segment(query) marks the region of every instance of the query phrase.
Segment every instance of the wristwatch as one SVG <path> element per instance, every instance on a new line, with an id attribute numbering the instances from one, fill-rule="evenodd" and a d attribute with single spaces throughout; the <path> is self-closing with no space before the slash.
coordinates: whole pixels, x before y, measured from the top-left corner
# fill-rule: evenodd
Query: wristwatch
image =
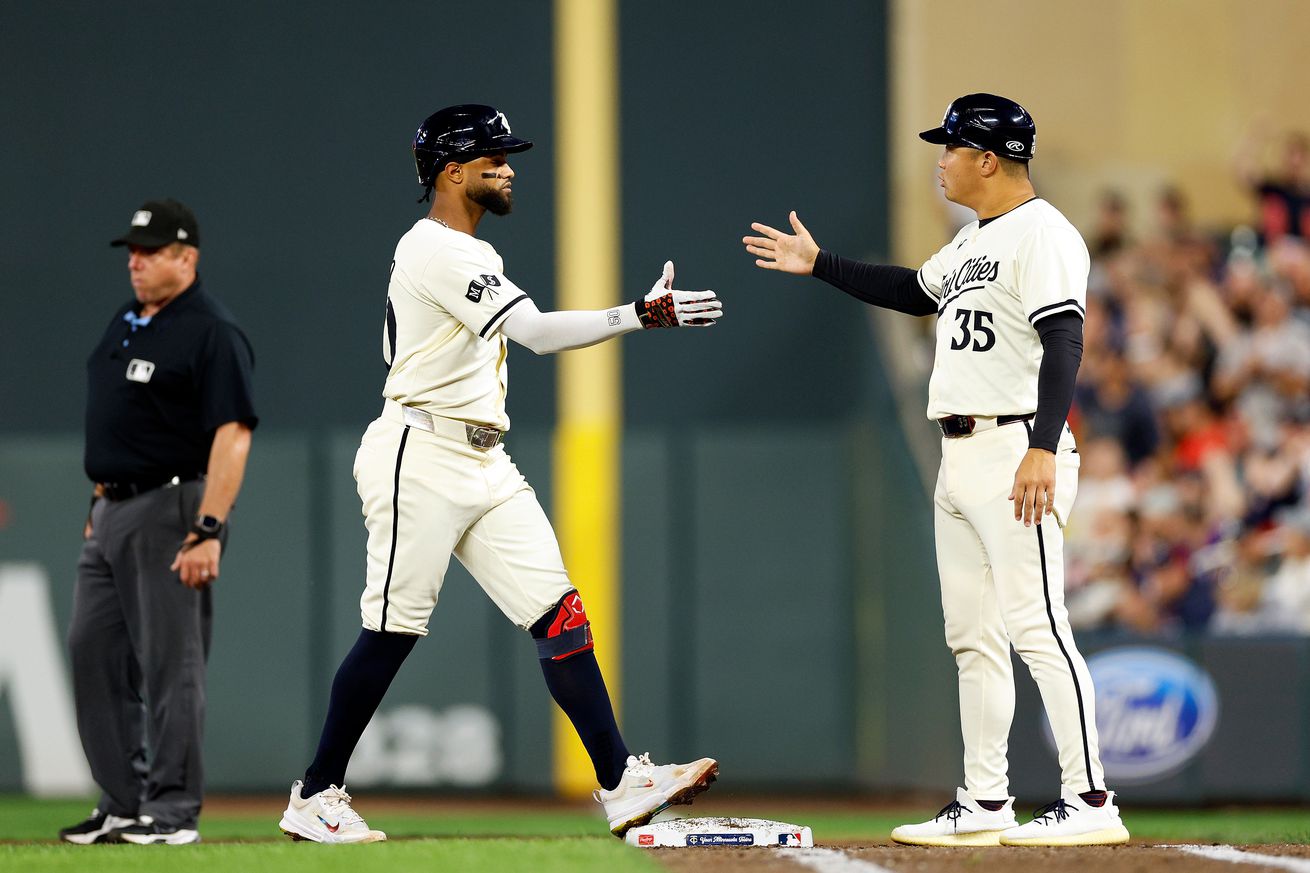
<path id="1" fill-rule="evenodd" d="M 192 530 L 201 540 L 217 538 L 223 527 L 223 522 L 216 517 L 208 515 L 198 515 L 193 525 Z"/>

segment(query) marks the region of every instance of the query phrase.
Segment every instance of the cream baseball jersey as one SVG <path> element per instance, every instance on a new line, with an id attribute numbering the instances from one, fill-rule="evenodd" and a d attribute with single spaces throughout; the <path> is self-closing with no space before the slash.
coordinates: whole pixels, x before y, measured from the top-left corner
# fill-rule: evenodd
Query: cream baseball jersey
<path id="1" fill-rule="evenodd" d="M 919 286 L 937 302 L 938 316 L 934 365 L 929 386 L 928 418 L 936 419 L 951 415 L 995 416 L 1029 414 L 1037 410 L 1038 373 L 1043 351 L 1035 323 L 1047 316 L 1071 311 L 1084 316 L 1090 257 L 1082 237 L 1069 221 L 1045 200 L 1035 198 L 990 221 L 970 223 L 918 270 Z"/>
<path id="2" fill-rule="evenodd" d="M 389 368 L 383 396 L 435 415 L 508 430 L 509 420 L 504 406 L 507 389 L 507 341 L 498 330 L 515 306 L 528 296 L 503 275 L 503 261 L 490 244 L 426 218 L 418 221 L 397 243 L 389 285 L 382 353 Z"/>

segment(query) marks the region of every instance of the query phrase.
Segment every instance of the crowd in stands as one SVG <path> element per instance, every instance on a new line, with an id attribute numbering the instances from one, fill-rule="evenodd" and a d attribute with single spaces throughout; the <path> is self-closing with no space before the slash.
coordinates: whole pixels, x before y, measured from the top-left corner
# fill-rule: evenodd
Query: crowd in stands
<path id="1" fill-rule="evenodd" d="M 1172 188 L 1159 195 L 1153 233 L 1137 239 L 1130 236 L 1126 203 L 1112 192 L 1104 195 L 1096 227 L 1083 229 L 1094 260 L 1089 285 L 1083 360 L 1071 421 L 1079 442 L 1082 463 L 1078 498 L 1067 531 L 1068 606 L 1078 629 L 1120 628 L 1143 633 L 1310 634 L 1310 142 L 1295 135 L 1287 141 L 1279 173 L 1269 177 L 1243 166 L 1243 180 L 1253 194 L 1253 223 L 1218 236 L 1201 232 L 1190 222 L 1185 194 Z"/>

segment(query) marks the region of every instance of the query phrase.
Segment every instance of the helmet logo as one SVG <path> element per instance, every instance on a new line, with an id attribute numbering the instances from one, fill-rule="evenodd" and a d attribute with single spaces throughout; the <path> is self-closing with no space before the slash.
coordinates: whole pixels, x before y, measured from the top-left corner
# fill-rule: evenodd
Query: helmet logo
<path id="1" fill-rule="evenodd" d="M 1005 143 L 1007 148 L 1013 151 L 1024 151 L 1024 144 L 1016 140 L 1010 140 Z"/>

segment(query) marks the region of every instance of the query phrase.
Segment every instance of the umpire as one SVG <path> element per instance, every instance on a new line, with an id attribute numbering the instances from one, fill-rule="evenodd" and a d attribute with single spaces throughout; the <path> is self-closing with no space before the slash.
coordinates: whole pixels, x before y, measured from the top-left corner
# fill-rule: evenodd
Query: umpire
<path id="1" fill-rule="evenodd" d="M 92 773 L 103 794 L 89 819 L 59 832 L 64 841 L 81 844 L 112 842 L 179 844 L 198 842 L 197 820 L 202 802 L 202 750 L 206 661 L 211 637 L 213 581 L 219 576 L 227 520 L 240 487 L 257 419 L 252 399 L 253 351 L 228 310 L 205 291 L 197 274 L 200 234 L 192 212 L 176 200 L 148 201 L 133 214 L 129 231 L 111 244 L 128 247 L 128 272 L 136 297 L 118 309 L 88 360 L 85 471 L 95 485 L 78 571 L 69 637 L 79 734 Z"/>

